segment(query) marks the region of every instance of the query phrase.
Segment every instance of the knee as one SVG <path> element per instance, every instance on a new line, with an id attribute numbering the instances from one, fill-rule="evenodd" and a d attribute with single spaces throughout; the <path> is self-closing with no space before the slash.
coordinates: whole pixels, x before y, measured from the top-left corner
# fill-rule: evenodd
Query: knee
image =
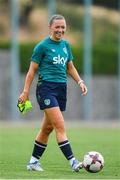
<path id="1" fill-rule="evenodd" d="M 56 124 L 55 125 L 55 130 L 58 132 L 64 133 L 65 131 L 64 123 L 58 123 Z"/>
<path id="2" fill-rule="evenodd" d="M 48 135 L 53 131 L 53 127 L 52 126 L 48 126 L 44 129 L 44 133 Z"/>

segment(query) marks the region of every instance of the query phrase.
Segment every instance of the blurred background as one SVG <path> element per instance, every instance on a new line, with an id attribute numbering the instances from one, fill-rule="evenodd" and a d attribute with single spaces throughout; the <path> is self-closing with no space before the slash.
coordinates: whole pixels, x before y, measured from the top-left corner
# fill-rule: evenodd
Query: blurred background
<path id="1" fill-rule="evenodd" d="M 27 70 L 28 70 L 33 48 L 36 44 L 47 36 L 48 36 L 48 20 L 51 15 L 57 13 L 61 14 L 66 17 L 67 25 L 67 30 L 65 38 L 70 42 L 74 57 L 74 64 L 81 76 L 85 81 L 88 87 L 88 94 L 86 97 L 82 97 L 78 85 L 68 76 L 68 94 L 67 109 L 65 113 L 65 117 L 67 121 L 74 119 L 81 121 L 120 121 L 120 0 L 111 0 L 107 1 L 95 0 L 33 0 L 0 0 L 0 120 L 18 121 L 24 119 L 40 119 L 43 115 L 38 106 L 35 95 L 37 79 L 37 75 L 32 84 L 30 98 L 33 105 L 33 109 L 23 116 L 19 112 L 16 106 L 19 95 L 22 91 Z"/>

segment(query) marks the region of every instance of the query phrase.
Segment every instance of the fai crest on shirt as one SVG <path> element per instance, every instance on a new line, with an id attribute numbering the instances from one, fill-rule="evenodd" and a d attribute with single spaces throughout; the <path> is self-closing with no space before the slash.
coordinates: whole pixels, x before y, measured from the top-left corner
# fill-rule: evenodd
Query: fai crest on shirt
<path id="1" fill-rule="evenodd" d="M 65 54 L 69 54 L 67 52 L 67 48 L 65 47 L 64 46 L 63 51 Z"/>
<path id="2" fill-rule="evenodd" d="M 55 49 L 51 49 L 53 53 L 54 51 L 55 53 Z"/>

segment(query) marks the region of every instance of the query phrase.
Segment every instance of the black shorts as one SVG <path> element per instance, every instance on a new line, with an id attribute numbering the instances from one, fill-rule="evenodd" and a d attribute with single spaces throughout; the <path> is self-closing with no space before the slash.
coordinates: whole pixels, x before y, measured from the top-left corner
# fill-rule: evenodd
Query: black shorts
<path id="1" fill-rule="evenodd" d="M 47 108 L 55 107 L 59 107 L 61 111 L 65 111 L 66 107 L 67 95 L 67 87 L 66 83 L 61 83 L 53 82 L 43 81 L 37 84 L 36 93 L 37 100 L 41 110 L 43 110 Z"/>

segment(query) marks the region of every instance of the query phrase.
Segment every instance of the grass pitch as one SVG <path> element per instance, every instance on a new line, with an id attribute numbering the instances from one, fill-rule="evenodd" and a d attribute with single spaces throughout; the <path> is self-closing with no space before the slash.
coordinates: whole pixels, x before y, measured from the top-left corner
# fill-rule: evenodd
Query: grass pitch
<path id="1" fill-rule="evenodd" d="M 72 172 L 69 164 L 62 154 L 56 142 L 55 137 L 55 133 L 51 134 L 49 141 L 48 146 L 42 158 L 41 162 L 43 167 L 45 171 L 43 172 L 30 172 L 26 170 L 26 165 L 30 158 L 33 146 L 34 139 L 37 133 L 38 128 L 24 127 L 1 127 L 0 130 L 0 178 L 3 179 L 120 179 L 120 129 L 118 128 L 68 128 L 67 131 L 68 137 L 71 143 L 74 153 L 77 158 L 82 160 L 85 153 L 89 151 L 93 151 L 94 150 L 100 152 L 104 157 L 105 161 L 105 165 L 102 171 L 98 173 L 89 173 L 83 169 L 78 173 Z"/>

